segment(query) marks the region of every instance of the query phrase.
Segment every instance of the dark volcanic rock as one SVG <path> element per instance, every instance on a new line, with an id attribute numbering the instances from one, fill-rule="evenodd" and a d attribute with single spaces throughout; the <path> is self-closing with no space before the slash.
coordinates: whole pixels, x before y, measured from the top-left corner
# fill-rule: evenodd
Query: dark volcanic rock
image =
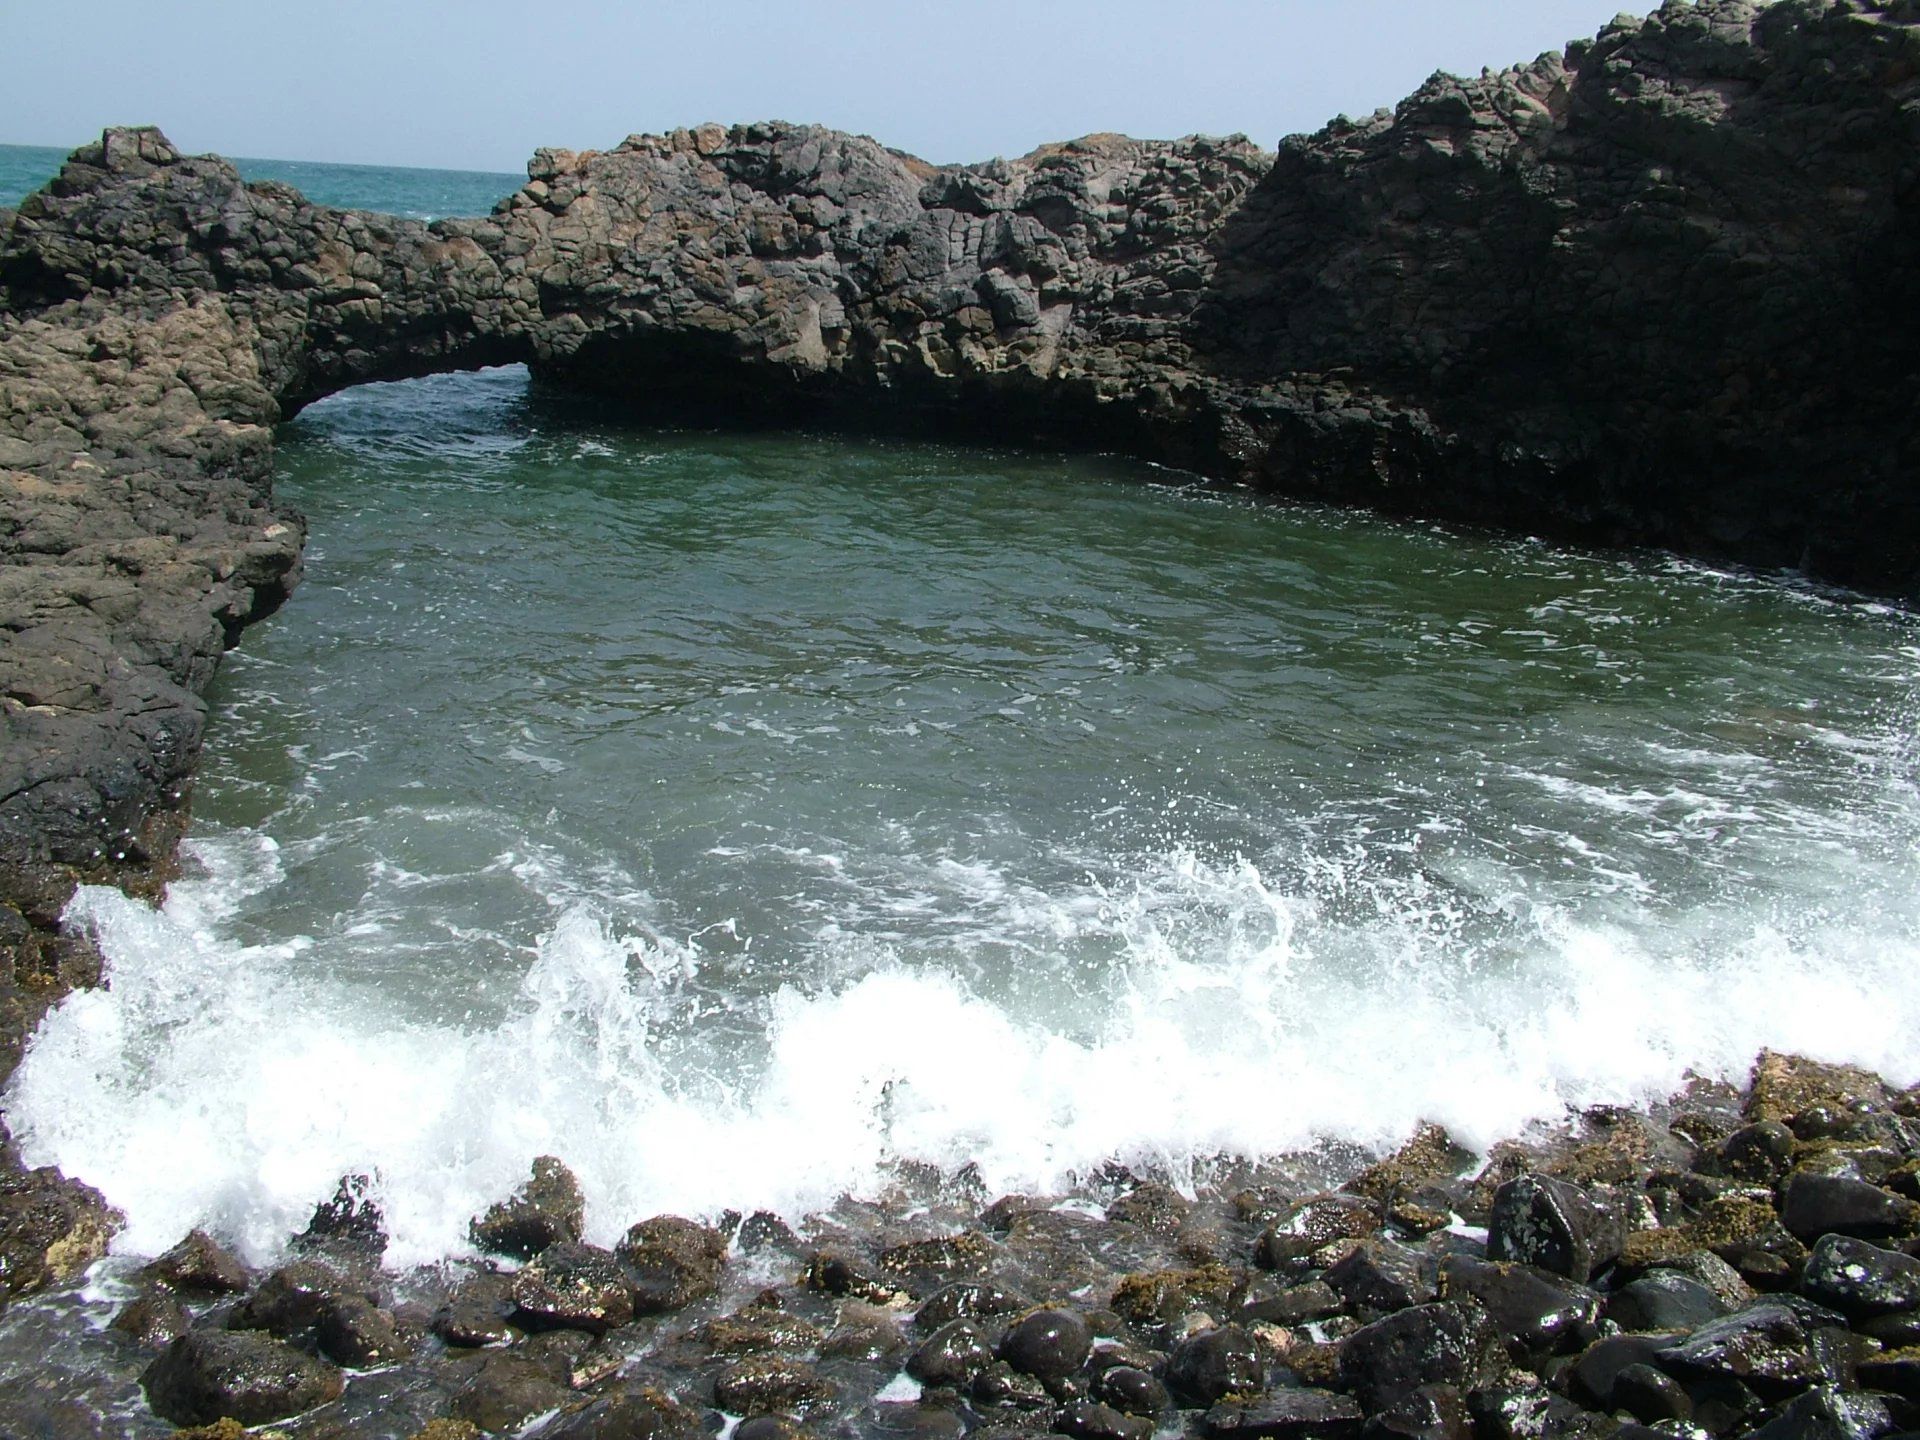
<path id="1" fill-rule="evenodd" d="M 228 1317 L 230 1329 L 264 1330 L 285 1338 L 317 1325 L 330 1306 L 343 1294 L 343 1281 L 337 1273 L 311 1260 L 294 1261 L 270 1273 L 261 1283 Z"/>
<path id="2" fill-rule="evenodd" d="M 1812 1298 L 1854 1316 L 1867 1317 L 1920 1308 L 1920 1259 L 1833 1233 L 1822 1238 L 1813 1250 L 1802 1277 L 1801 1290 Z"/>
<path id="3" fill-rule="evenodd" d="M 967 1320 L 955 1320 L 939 1328 L 909 1356 L 905 1366 L 907 1373 L 925 1385 L 963 1387 L 994 1360 L 994 1352 L 986 1337 L 976 1325 Z"/>
<path id="4" fill-rule="evenodd" d="M 1708 1287 L 1674 1270 L 1656 1270 L 1613 1291 L 1606 1299 L 1605 1316 L 1626 1331 L 1662 1331 L 1691 1330 L 1725 1315 L 1731 1307 Z"/>
<path id="5" fill-rule="evenodd" d="M 598 1334 L 628 1323 L 635 1313 L 625 1271 L 612 1253 L 590 1245 L 564 1242 L 549 1247 L 517 1273 L 511 1286 L 517 1322 L 531 1329 L 566 1328 Z"/>
<path id="6" fill-rule="evenodd" d="M 178 1337 L 145 1371 L 140 1380 L 154 1412 L 178 1425 L 205 1425 L 229 1416 L 247 1426 L 284 1418 L 338 1398 L 345 1382 L 338 1370 L 263 1334 L 204 1329 Z"/>
<path id="7" fill-rule="evenodd" d="M 1796 1398 L 1766 1424 L 1751 1432 L 1749 1440 L 1874 1440 L 1896 1428 L 1886 1403 L 1870 1395 L 1845 1395 L 1826 1386 Z"/>
<path id="8" fill-rule="evenodd" d="M 1527 1175 L 1501 1186 L 1495 1197 L 1488 1229 L 1488 1256 L 1495 1261 L 1518 1261 L 1581 1282 L 1618 1256 L 1624 1236 L 1621 1225 L 1577 1187 L 1549 1176 Z"/>
<path id="9" fill-rule="evenodd" d="M 1218 1437 L 1240 1437 L 1244 1440 L 1344 1440 L 1359 1433 L 1364 1418 L 1358 1403 L 1346 1396 L 1314 1389 L 1279 1390 L 1255 1400 L 1223 1402 L 1207 1412 L 1203 1423 L 1207 1434 Z"/>
<path id="10" fill-rule="evenodd" d="M 1799 1172 L 1788 1179 L 1781 1192 L 1780 1217 L 1786 1229 L 1805 1242 L 1833 1233 L 1871 1240 L 1912 1233 L 1920 1224 L 1920 1205 L 1861 1180 Z"/>
<path id="11" fill-rule="evenodd" d="M 714 1381 L 715 1403 L 724 1411 L 745 1415 L 800 1410 L 831 1397 L 834 1388 L 807 1363 L 785 1357 L 767 1356 L 744 1359 L 727 1366 Z"/>
<path id="12" fill-rule="evenodd" d="M 1764 1394 L 1778 1394 L 1816 1384 L 1824 1377 L 1821 1362 L 1802 1316 L 1787 1305 L 1769 1300 L 1712 1323 L 1659 1353 L 1658 1364 L 1678 1375 L 1717 1375 L 1752 1385 Z"/>
<path id="13" fill-rule="evenodd" d="M 531 1177 L 509 1199 L 495 1204 L 469 1224 L 472 1242 L 481 1250 L 526 1259 L 559 1242 L 580 1240 L 584 1221 L 584 1199 L 574 1174 L 554 1156 L 540 1156 L 533 1161 Z"/>
<path id="14" fill-rule="evenodd" d="M 1116 1365 L 1103 1370 L 1095 1377 L 1090 1391 L 1094 1398 L 1130 1414 L 1152 1416 L 1162 1413 L 1173 1403 L 1166 1387 L 1147 1370 L 1131 1365 Z"/>
<path id="15" fill-rule="evenodd" d="M 1253 1395 L 1265 1388 L 1264 1366 L 1260 1350 L 1248 1333 L 1236 1325 L 1229 1325 L 1188 1337 L 1173 1348 L 1166 1369 L 1167 1385 L 1182 1404 L 1207 1407 L 1231 1395 Z"/>
<path id="16" fill-rule="evenodd" d="M 1482 1262 L 1466 1257 L 1449 1257 L 1441 1271 L 1446 1298 L 1469 1297 L 1484 1308 L 1512 1350 L 1521 1355 L 1547 1353 L 1579 1345 L 1595 1337 L 1602 1297 L 1585 1287 L 1521 1265 Z"/>
<path id="17" fill-rule="evenodd" d="M 1505 1351 L 1497 1331 L 1478 1306 L 1442 1301 L 1405 1310 L 1368 1325 L 1349 1337 L 1339 1353 L 1338 1371 L 1341 1387 L 1354 1395 L 1369 1414 L 1388 1409 L 1425 1384 L 1451 1384 L 1467 1390 L 1488 1381 L 1505 1367 Z"/>
<path id="18" fill-rule="evenodd" d="M 212 1294 L 242 1293 L 248 1288 L 249 1278 L 245 1266 L 203 1231 L 195 1229 L 169 1250 L 143 1268 L 141 1274 L 174 1290 Z"/>
<path id="19" fill-rule="evenodd" d="M 1029 1313 L 1009 1327 L 999 1347 L 999 1357 L 1021 1372 L 1043 1380 L 1059 1379 L 1078 1371 L 1086 1361 L 1091 1349 L 1092 1332 L 1085 1318 L 1076 1311 L 1062 1308 L 1043 1308 Z"/>
<path id="20" fill-rule="evenodd" d="M 108 1207 L 98 1191 L 68 1179 L 50 1167 L 0 1174 L 0 1294 L 29 1292 L 72 1280 L 107 1253 L 108 1243 L 122 1221 L 118 1212 Z"/>
<path id="21" fill-rule="evenodd" d="M 633 1225 L 619 1243 L 615 1252 L 627 1270 L 635 1313 L 646 1315 L 670 1313 L 715 1290 L 725 1261 L 728 1241 L 720 1231 L 674 1216 L 661 1216 Z"/>

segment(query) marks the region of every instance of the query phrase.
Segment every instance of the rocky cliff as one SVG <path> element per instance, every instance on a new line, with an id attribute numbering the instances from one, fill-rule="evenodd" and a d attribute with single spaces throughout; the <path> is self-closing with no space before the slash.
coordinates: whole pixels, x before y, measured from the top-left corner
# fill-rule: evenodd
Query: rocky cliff
<path id="1" fill-rule="evenodd" d="M 982 165 L 935 168 L 863 138 L 777 123 L 633 137 L 607 152 L 540 151 L 527 184 L 488 218 L 425 225 L 313 206 L 281 184 L 245 184 L 224 160 L 183 157 L 154 130 L 111 130 L 0 224 L 0 926 L 13 1044 L 47 997 L 90 974 L 89 958 L 56 924 L 77 879 L 162 883 L 205 720 L 202 696 L 222 650 L 296 583 L 303 529 L 269 494 L 271 423 L 317 397 L 357 382 L 522 359 L 552 382 L 610 393 L 655 414 L 941 430 L 982 438 L 1118 448 L 1272 491 L 1591 540 L 1668 546 L 1911 596 L 1920 590 L 1920 433 L 1910 405 L 1920 337 L 1920 4 L 1915 0 L 1705 0 L 1674 5 L 1523 68 L 1466 81 L 1438 76 L 1396 110 L 1261 150 L 1243 139 L 1146 142 L 1101 135 Z"/>

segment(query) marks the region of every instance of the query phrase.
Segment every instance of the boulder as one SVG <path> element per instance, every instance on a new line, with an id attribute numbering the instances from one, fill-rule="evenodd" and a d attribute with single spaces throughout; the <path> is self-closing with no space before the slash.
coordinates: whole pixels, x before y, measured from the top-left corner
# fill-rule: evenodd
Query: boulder
<path id="1" fill-rule="evenodd" d="M 199 1330 L 179 1336 L 142 1372 L 141 1383 L 153 1412 L 178 1426 L 207 1425 L 227 1417 L 249 1426 L 290 1417 L 340 1397 L 345 1385 L 341 1371 L 266 1335 L 248 1331 Z"/>

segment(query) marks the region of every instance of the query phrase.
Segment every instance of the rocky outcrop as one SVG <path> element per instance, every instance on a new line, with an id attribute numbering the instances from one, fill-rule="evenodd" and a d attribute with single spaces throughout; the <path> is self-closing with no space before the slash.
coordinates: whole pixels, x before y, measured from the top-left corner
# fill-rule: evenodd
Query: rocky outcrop
<path id="1" fill-rule="evenodd" d="M 96 962 L 56 922 L 78 879 L 157 890 L 181 819 L 218 655 L 297 582 L 303 528 L 269 494 L 271 424 L 316 397 L 358 382 L 520 359 L 546 381 L 609 393 L 657 414 L 940 430 L 1004 441 L 1099 445 L 1272 490 L 1602 541 L 1661 544 L 1910 595 L 1920 592 L 1920 438 L 1908 396 L 1920 349 L 1920 5 L 1914 0 L 1708 0 L 1674 5 L 1527 67 L 1465 81 L 1438 76 L 1397 109 L 1263 151 L 1246 140 L 1086 138 L 1004 162 L 935 168 L 861 137 L 778 123 L 632 137 L 608 152 L 540 151 L 525 186 L 488 218 L 422 224 L 314 206 L 283 184 L 246 184 L 224 160 L 182 157 L 156 130 L 111 130 L 0 223 L 0 940 L 0 1030 L 17 1038 L 51 994 L 89 979 Z"/>

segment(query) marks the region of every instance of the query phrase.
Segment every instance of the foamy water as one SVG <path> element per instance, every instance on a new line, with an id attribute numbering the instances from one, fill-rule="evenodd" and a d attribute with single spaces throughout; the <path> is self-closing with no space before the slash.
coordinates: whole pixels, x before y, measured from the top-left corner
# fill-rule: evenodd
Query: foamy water
<path id="1" fill-rule="evenodd" d="M 401 1265 L 462 1250 L 467 1221 L 553 1152 L 581 1175 L 595 1240 L 650 1214 L 768 1206 L 793 1216 L 878 1187 L 895 1159 L 974 1167 L 989 1190 L 1060 1190 L 1113 1157 L 1181 1176 L 1213 1154 L 1270 1155 L 1337 1141 L 1382 1149 L 1432 1120 L 1479 1147 L 1573 1106 L 1658 1098 L 1695 1073 L 1737 1076 L 1768 1045 L 1920 1079 L 1920 807 L 1913 784 L 1914 631 L 1899 614 L 1789 585 L 1224 502 L 1104 467 L 923 448 L 647 435 L 531 405 L 512 375 L 359 392 L 316 409 L 295 430 L 285 483 L 315 516 L 314 578 L 224 677 L 186 879 L 158 913 L 108 890 L 82 890 L 71 917 L 99 935 L 112 986 L 66 1000 L 38 1034 L 7 1103 L 26 1156 L 89 1179 L 129 1214 L 121 1250 L 154 1253 L 197 1223 L 268 1257 L 349 1171 L 373 1173 Z"/>

